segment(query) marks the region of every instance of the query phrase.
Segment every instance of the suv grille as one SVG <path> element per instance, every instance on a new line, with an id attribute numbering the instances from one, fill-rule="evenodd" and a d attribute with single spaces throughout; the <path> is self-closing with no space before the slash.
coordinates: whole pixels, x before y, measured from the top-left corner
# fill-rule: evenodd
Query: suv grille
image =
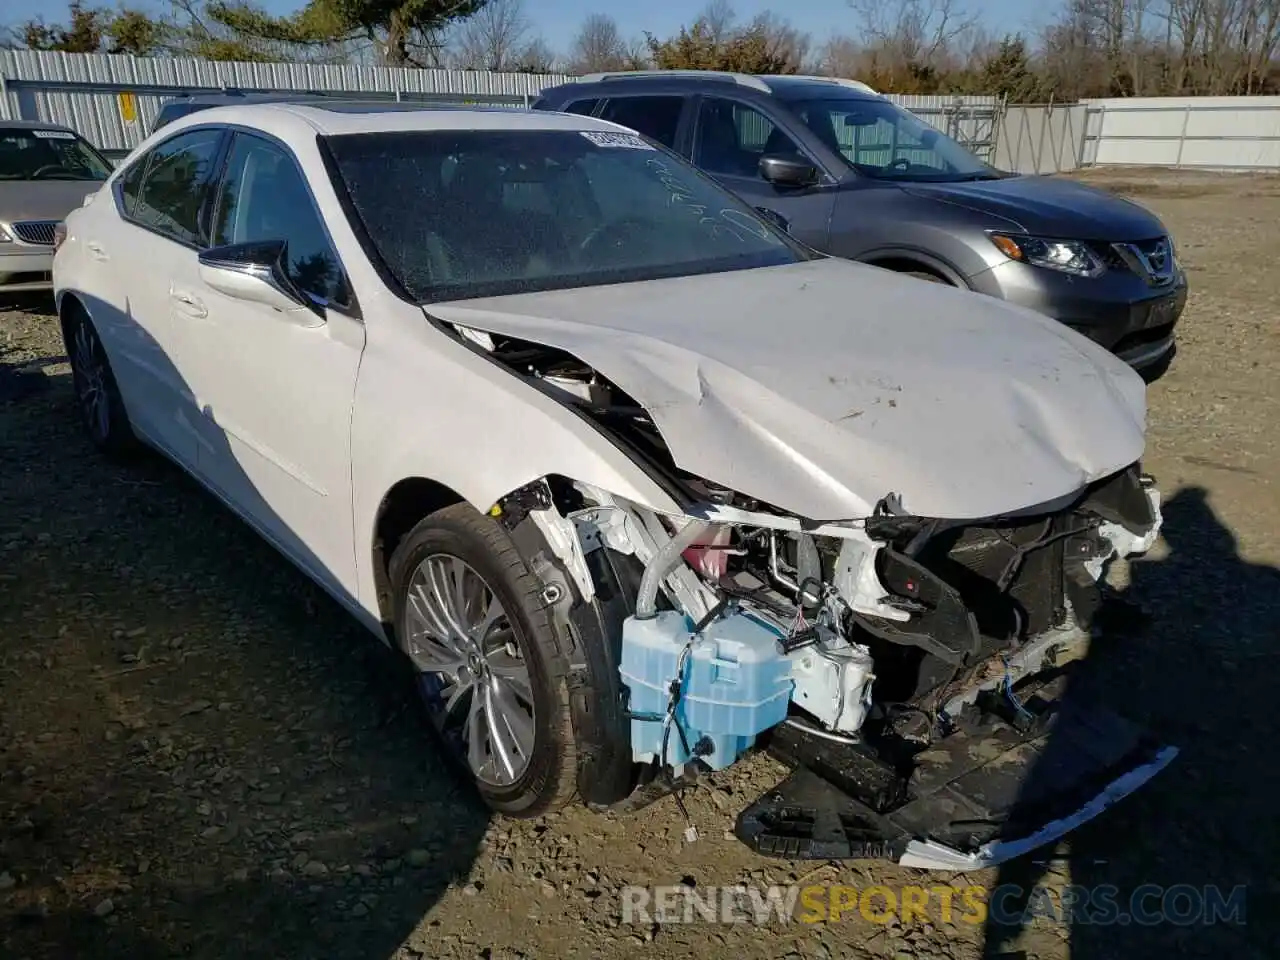
<path id="1" fill-rule="evenodd" d="M 1172 245 L 1167 236 L 1138 241 L 1109 243 L 1097 242 L 1089 245 L 1110 269 L 1131 271 L 1141 277 L 1151 286 L 1163 286 L 1172 282 L 1175 272 Z"/>
<path id="2" fill-rule="evenodd" d="M 58 221 L 23 221 L 10 224 L 17 240 L 25 243 L 52 246 L 54 242 L 54 230 Z"/>

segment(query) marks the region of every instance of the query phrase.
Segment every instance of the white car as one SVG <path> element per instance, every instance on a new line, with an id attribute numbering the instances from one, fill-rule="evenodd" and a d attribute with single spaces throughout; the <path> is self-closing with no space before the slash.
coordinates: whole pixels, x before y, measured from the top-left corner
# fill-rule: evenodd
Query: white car
<path id="1" fill-rule="evenodd" d="M 1148 549 L 1160 529 L 1159 496 L 1138 465 L 1144 448 L 1145 386 L 1127 366 L 1084 338 L 1031 311 L 815 253 L 663 148 L 606 121 L 550 113 L 281 102 L 210 109 L 168 125 L 140 146 L 61 230 L 53 277 L 80 407 L 94 444 L 117 455 L 144 441 L 184 467 L 405 658 L 449 754 L 467 767 L 493 810 L 535 816 L 578 796 L 595 807 L 635 808 L 766 743 L 796 771 L 739 817 L 738 834 L 762 853 L 797 857 L 884 856 L 916 866 L 962 869 L 995 863 L 1060 835 L 1155 774 L 1175 753 L 1105 711 L 1067 709 L 1058 668 L 1085 653 L 1105 562 Z M 1065 752 L 1076 768 L 1042 803 L 1034 761 Z"/>

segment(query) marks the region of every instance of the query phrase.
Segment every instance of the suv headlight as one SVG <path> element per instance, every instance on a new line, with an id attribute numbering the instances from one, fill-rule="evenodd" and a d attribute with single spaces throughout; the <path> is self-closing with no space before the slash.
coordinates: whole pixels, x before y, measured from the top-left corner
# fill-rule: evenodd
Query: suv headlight
<path id="1" fill-rule="evenodd" d="M 994 246 L 1011 259 L 1078 276 L 1095 277 L 1103 273 L 1107 267 L 1085 242 L 1070 240 L 1060 240 L 996 233 L 988 234 Z"/>

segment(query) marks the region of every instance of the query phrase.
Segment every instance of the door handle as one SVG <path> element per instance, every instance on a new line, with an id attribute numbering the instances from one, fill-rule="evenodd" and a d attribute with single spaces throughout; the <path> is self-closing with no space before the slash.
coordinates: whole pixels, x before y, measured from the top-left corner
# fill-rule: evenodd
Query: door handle
<path id="1" fill-rule="evenodd" d="M 100 261 L 108 261 L 109 257 L 103 247 L 95 241 L 87 241 L 86 248 L 93 259 Z"/>
<path id="2" fill-rule="evenodd" d="M 199 318 L 206 317 L 208 313 L 207 309 L 199 297 L 189 292 L 181 290 L 175 288 L 171 290 L 170 297 L 178 311 L 188 316 Z"/>

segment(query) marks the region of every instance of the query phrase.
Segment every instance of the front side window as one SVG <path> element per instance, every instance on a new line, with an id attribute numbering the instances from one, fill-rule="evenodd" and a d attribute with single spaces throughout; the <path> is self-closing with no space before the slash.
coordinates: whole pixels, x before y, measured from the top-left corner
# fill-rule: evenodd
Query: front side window
<path id="1" fill-rule="evenodd" d="M 956 142 L 907 111 L 886 100 L 866 98 L 835 98 L 791 103 L 793 110 L 818 137 L 860 173 L 873 178 L 903 181 L 932 182 L 998 178 L 1001 174 Z"/>
<path id="2" fill-rule="evenodd" d="M 631 281 L 792 263 L 810 256 L 750 207 L 682 162 L 629 133 L 582 131 L 435 131 L 348 135 L 328 138 L 338 175 L 377 257 L 410 296 L 420 302 Z"/>
<path id="3" fill-rule="evenodd" d="M 153 149 L 148 158 L 141 158 L 138 163 L 146 163 L 146 170 L 131 207 L 125 193 L 126 213 L 138 223 L 181 242 L 194 245 L 201 243 L 199 214 L 206 186 L 222 135 L 218 129 L 201 129 L 178 135 Z M 122 188 L 127 191 L 132 169 L 122 179 Z"/>
<path id="4" fill-rule="evenodd" d="M 85 141 L 70 131 L 49 129 L 24 129 L 0 128 L 0 181 L 39 180 L 106 181 L 111 172 L 111 165 Z"/>
<path id="5" fill-rule="evenodd" d="M 793 138 L 760 111 L 746 104 L 719 98 L 706 98 L 703 102 L 699 114 L 695 164 L 712 174 L 760 178 L 759 161 L 763 156 L 781 156 L 790 159 L 804 159 L 803 154 Z"/>
<path id="6" fill-rule="evenodd" d="M 630 128 L 669 148 L 674 149 L 684 98 L 680 96 L 667 95 L 663 96 L 642 96 L 618 98 L 609 101 L 600 114 L 601 118 Z"/>
<path id="7" fill-rule="evenodd" d="M 342 305 L 348 302 L 345 278 L 300 169 L 288 153 L 271 142 L 255 136 L 236 133 L 229 152 L 225 172 L 214 206 L 212 241 L 213 246 L 264 241 L 283 241 L 285 245 L 285 270 L 295 286 L 323 303 Z"/>

